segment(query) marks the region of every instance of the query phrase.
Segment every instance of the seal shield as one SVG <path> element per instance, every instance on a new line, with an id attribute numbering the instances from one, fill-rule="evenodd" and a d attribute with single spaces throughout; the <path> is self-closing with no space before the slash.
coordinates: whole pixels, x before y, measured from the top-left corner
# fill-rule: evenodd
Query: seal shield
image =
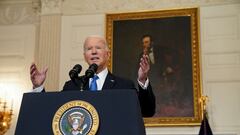
<path id="1" fill-rule="evenodd" d="M 85 101 L 79 100 L 75 100 L 66 103 L 59 108 L 55 114 L 52 123 L 52 127 L 54 135 L 95 135 L 98 129 L 99 125 L 99 117 L 97 112 L 95 108 L 89 103 Z"/>

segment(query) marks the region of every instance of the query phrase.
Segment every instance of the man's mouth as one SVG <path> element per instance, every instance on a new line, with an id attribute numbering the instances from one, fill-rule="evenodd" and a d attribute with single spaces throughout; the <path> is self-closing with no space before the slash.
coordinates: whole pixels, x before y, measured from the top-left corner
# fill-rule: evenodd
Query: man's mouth
<path id="1" fill-rule="evenodd" d="M 92 57 L 91 60 L 94 60 L 92 61 L 97 60 L 100 58 L 98 57 Z"/>

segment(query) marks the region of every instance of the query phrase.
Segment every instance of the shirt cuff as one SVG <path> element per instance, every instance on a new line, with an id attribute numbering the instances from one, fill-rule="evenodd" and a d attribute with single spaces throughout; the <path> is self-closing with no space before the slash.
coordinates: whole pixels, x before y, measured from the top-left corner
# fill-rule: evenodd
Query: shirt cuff
<path id="1" fill-rule="evenodd" d="M 44 87 L 43 85 L 40 86 L 32 90 L 32 92 L 42 92 Z"/>
<path id="2" fill-rule="evenodd" d="M 138 80 L 137 79 L 138 83 L 142 89 L 146 90 L 149 85 L 149 79 L 147 78 L 148 79 L 144 82 L 146 83 L 144 84 Z"/>

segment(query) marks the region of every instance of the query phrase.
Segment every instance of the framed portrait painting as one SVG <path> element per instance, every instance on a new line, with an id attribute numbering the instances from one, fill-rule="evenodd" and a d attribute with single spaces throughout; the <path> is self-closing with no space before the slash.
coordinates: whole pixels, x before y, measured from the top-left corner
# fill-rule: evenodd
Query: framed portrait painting
<path id="1" fill-rule="evenodd" d="M 106 14 L 106 39 L 112 52 L 109 66 L 113 73 L 119 76 L 133 80 L 136 80 L 136 85 L 140 58 L 141 58 L 143 54 L 148 55 L 149 59 L 150 67 L 149 75 L 148 76 L 156 98 L 156 112 L 154 116 L 150 118 L 144 118 L 145 126 L 165 126 L 198 125 L 200 124 L 202 117 L 202 108 L 199 100 L 201 96 L 201 84 L 199 52 L 199 8 L 186 8 L 184 9 L 165 10 L 157 11 L 122 13 Z"/>

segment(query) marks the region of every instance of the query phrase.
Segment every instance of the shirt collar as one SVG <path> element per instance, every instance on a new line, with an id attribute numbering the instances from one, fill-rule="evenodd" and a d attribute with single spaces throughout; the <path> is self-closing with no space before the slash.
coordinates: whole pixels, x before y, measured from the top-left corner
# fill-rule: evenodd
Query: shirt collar
<path id="1" fill-rule="evenodd" d="M 100 80 L 106 81 L 105 80 L 108 73 L 108 69 L 106 67 L 104 70 L 97 74 L 97 76 L 99 77 L 99 81 Z"/>
<path id="2" fill-rule="evenodd" d="M 96 80 L 98 81 L 96 81 L 97 83 L 98 90 L 102 90 L 102 88 L 103 86 L 108 73 L 108 69 L 106 67 L 104 70 L 97 74 L 96 75 L 100 78 Z M 90 78 L 89 82 L 90 80 L 89 84 L 89 86 L 92 80 L 92 78 Z"/>

